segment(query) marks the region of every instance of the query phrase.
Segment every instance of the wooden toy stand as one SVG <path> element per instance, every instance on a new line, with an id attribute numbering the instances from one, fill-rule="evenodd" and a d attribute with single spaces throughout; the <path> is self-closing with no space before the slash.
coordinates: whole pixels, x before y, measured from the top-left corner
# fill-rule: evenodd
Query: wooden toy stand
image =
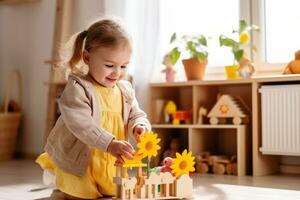
<path id="1" fill-rule="evenodd" d="M 124 200 L 131 199 L 137 200 L 138 199 L 142 200 L 149 199 L 176 199 L 191 198 L 192 196 L 193 181 L 187 174 L 181 175 L 177 180 L 172 174 L 168 172 L 162 173 L 157 174 L 152 171 L 148 177 L 142 175 L 142 168 L 147 165 L 143 163 L 138 164 L 116 164 L 117 170 L 116 178 L 114 176 L 114 182 L 116 185 L 116 199 Z M 137 169 L 136 177 L 126 177 L 128 167 L 136 167 Z"/>

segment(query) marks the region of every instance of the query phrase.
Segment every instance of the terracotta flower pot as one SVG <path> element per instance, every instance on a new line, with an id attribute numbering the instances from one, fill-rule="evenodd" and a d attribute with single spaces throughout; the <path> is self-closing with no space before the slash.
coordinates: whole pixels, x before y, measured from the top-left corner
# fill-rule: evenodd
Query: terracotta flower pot
<path id="1" fill-rule="evenodd" d="M 203 80 L 207 64 L 208 63 L 207 60 L 203 61 L 204 62 L 199 62 L 198 59 L 194 58 L 190 58 L 192 59 L 186 59 L 182 60 L 182 62 L 184 66 L 187 79 L 188 80 Z"/>

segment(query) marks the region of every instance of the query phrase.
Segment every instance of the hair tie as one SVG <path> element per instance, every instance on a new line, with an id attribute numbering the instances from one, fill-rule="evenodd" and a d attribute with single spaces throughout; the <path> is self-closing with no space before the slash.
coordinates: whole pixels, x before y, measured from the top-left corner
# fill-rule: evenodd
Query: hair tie
<path id="1" fill-rule="evenodd" d="M 88 32 L 89 31 L 85 30 L 81 32 L 82 37 L 85 38 L 87 36 Z"/>

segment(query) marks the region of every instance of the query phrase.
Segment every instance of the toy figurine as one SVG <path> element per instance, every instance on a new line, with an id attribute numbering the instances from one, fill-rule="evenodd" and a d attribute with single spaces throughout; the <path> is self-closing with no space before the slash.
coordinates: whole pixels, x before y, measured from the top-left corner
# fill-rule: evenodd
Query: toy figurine
<path id="1" fill-rule="evenodd" d="M 177 110 L 177 107 L 174 101 L 168 101 L 166 105 L 164 110 L 165 112 L 165 120 L 167 123 L 171 123 L 170 122 L 174 125 L 178 125 L 182 122 L 184 122 L 186 124 L 191 124 L 192 114 L 191 110 Z"/>
<path id="2" fill-rule="evenodd" d="M 164 111 L 165 115 L 164 113 L 165 122 L 168 123 L 172 122 L 173 118 L 172 114 L 176 112 L 177 108 L 177 107 L 174 101 L 168 101 L 165 106 Z"/>
<path id="3" fill-rule="evenodd" d="M 300 51 L 299 49 L 296 53 L 295 51 L 295 60 L 293 60 L 290 62 L 288 64 L 285 69 L 284 68 L 283 74 L 300 74 Z"/>
<path id="4" fill-rule="evenodd" d="M 173 163 L 172 159 L 173 160 L 171 157 L 165 157 L 163 161 L 163 165 L 164 164 L 160 169 L 160 172 L 170 172 L 171 174 L 172 168 L 171 170 L 171 166 Z"/>
<path id="5" fill-rule="evenodd" d="M 240 76 L 240 77 L 245 78 L 250 78 L 255 71 L 254 65 L 246 55 L 245 55 L 240 59 L 239 64 L 238 72 Z"/>
<path id="6" fill-rule="evenodd" d="M 174 82 L 175 78 L 175 74 L 176 72 L 173 68 L 173 66 L 171 62 L 170 56 L 167 54 L 164 56 L 163 63 L 166 67 L 164 70 L 161 71 L 164 73 L 166 73 L 166 81 L 169 82 Z"/>

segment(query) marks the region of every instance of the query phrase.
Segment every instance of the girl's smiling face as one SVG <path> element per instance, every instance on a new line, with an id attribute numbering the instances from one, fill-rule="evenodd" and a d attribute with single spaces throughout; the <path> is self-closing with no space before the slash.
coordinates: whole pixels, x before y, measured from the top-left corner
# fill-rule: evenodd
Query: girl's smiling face
<path id="1" fill-rule="evenodd" d="M 83 59 L 85 63 L 89 66 L 89 73 L 97 82 L 106 87 L 113 87 L 116 85 L 117 81 L 121 79 L 125 75 L 126 69 L 130 59 L 132 51 L 130 45 L 127 45 L 116 48 L 108 47 L 101 47 L 94 49 L 89 52 L 85 50 L 83 53 Z"/>

